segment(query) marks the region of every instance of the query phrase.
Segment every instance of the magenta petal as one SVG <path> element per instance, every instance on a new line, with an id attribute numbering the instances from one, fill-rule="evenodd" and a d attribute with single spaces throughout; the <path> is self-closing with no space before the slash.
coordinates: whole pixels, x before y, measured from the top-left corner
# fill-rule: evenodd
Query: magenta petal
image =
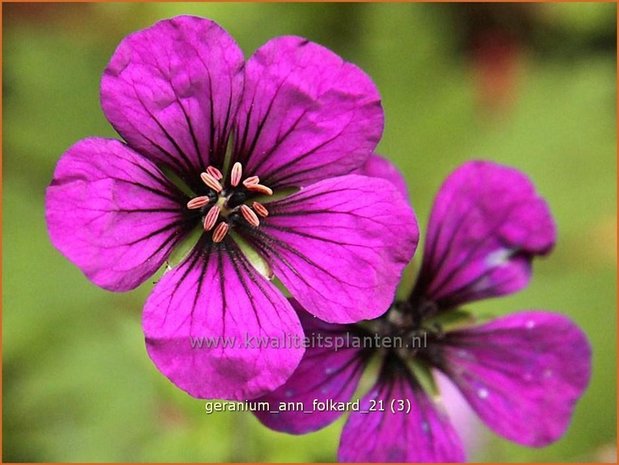
<path id="1" fill-rule="evenodd" d="M 582 395 L 589 382 L 591 366 L 591 350 L 585 334 L 566 317 L 548 312 L 528 311 L 503 317 L 478 327 L 448 333 L 443 350 L 444 369 L 480 416 L 495 432 L 515 442 L 530 446 L 544 446 L 560 438 L 567 428 L 576 402 Z"/>
<path id="2" fill-rule="evenodd" d="M 343 429 L 337 459 L 342 462 L 461 462 L 466 459 L 460 440 L 441 407 L 425 393 L 404 366 L 398 365 L 392 373 L 386 374 L 384 369 L 379 380 L 369 393 L 361 400 L 360 411 L 351 414 Z M 402 407 L 405 411 L 398 411 Z"/>
<path id="3" fill-rule="evenodd" d="M 450 379 L 443 373 L 439 370 L 433 368 L 432 372 L 442 404 L 455 430 L 462 441 L 465 451 L 477 451 L 485 447 L 486 443 L 490 436 L 483 432 L 484 428 L 483 423 L 466 399 Z"/>
<path id="4" fill-rule="evenodd" d="M 532 184 L 525 175 L 514 169 L 488 162 L 471 162 L 465 164 L 450 175 L 441 188 L 435 201 L 429 224 L 423 263 L 415 294 L 435 302 L 444 309 L 475 300 L 512 293 L 524 287 L 529 281 L 531 262 L 534 256 L 547 254 L 554 244 L 556 235 L 555 227 L 546 202 L 538 196 Z"/>
<path id="5" fill-rule="evenodd" d="M 323 428 L 341 416 L 344 412 L 330 408 L 324 411 L 314 410 L 314 401 L 325 402 L 346 402 L 350 400 L 356 389 L 368 359 L 368 353 L 347 343 L 359 333 L 350 326 L 329 324 L 322 321 L 300 309 L 297 303 L 293 301 L 293 305 L 297 308 L 306 337 L 310 344 L 306 349 L 303 359 L 294 373 L 284 385 L 259 400 L 269 402 L 272 411 L 278 411 L 281 402 L 301 402 L 306 412 L 293 410 L 283 410 L 278 413 L 254 412 L 262 423 L 274 430 L 295 434 L 303 434 Z"/>
<path id="6" fill-rule="evenodd" d="M 247 63 L 245 92 L 238 114 L 237 160 L 247 166 L 247 172 L 260 177 L 265 184 L 273 188 L 305 185 L 325 178 L 349 173 L 362 165 L 374 149 L 383 132 L 383 113 L 378 92 L 370 78 L 356 66 L 346 62 L 326 48 L 298 37 L 280 37 L 269 41 L 254 53 Z"/>
<path id="7" fill-rule="evenodd" d="M 242 92 L 244 59 L 241 51 L 232 37 L 213 21 L 192 16 L 179 16 L 172 19 L 160 21 L 151 27 L 130 35 L 121 42 L 106 69 L 101 84 L 101 102 L 108 120 L 129 144 L 155 161 L 169 166 L 182 176 L 204 170 L 208 164 L 222 166 L 227 140 Z"/>
<path id="8" fill-rule="evenodd" d="M 408 199 L 408 192 L 406 180 L 398 168 L 389 160 L 377 154 L 373 154 L 368 159 L 362 168 L 354 173 L 372 177 L 377 177 L 385 179 L 393 183 L 403 196 L 406 199 Z"/>
<path id="9" fill-rule="evenodd" d="M 393 185 L 385 180 L 354 175 L 329 179 L 313 184 L 290 196 L 267 204 L 270 214 L 261 223 L 260 228 L 248 232 L 255 247 L 266 257 L 278 278 L 282 281 L 295 299 L 309 312 L 326 321 L 340 323 L 348 323 L 376 317 L 385 312 L 392 303 L 402 271 L 413 255 L 418 239 L 418 230 L 413 211 Z"/>
<path id="10" fill-rule="evenodd" d="M 124 291 L 135 288 L 155 272 L 163 263 L 173 248 L 183 237 L 191 225 L 182 213 L 182 205 L 187 198 L 166 179 L 157 167 L 118 141 L 99 138 L 83 139 L 67 150 L 57 165 L 52 182 L 46 192 L 46 220 L 52 243 L 71 261 L 77 265 L 95 284 L 112 291 Z"/>
<path id="11" fill-rule="evenodd" d="M 146 303 L 143 316 L 143 325 L 148 353 L 158 369 L 180 388 L 197 398 L 218 398 L 234 400 L 252 399 L 275 389 L 285 382 L 297 366 L 304 352 L 302 344 L 303 332 L 298 318 L 290 304 L 277 288 L 256 271 L 232 241 L 209 246 L 203 238 L 181 265 L 162 276 Z"/>

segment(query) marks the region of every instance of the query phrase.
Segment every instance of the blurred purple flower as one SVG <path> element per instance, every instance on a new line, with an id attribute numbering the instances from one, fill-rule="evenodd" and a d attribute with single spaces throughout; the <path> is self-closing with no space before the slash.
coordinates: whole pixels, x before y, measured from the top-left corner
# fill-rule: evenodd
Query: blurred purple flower
<path id="1" fill-rule="evenodd" d="M 322 343 L 308 348 L 298 368 L 286 384 L 262 399 L 271 402 L 271 409 L 277 409 L 280 402 L 302 401 L 310 409 L 314 400 L 349 401 L 356 390 L 365 367 L 379 353 L 381 361 L 377 382 L 360 401 L 361 411 L 375 410 L 369 413 L 353 412 L 344 427 L 338 453 L 340 461 L 452 462 L 465 460 L 465 454 L 460 440 L 444 411 L 432 380 L 434 370 L 447 376 L 486 424 L 497 433 L 520 444 L 537 447 L 546 445 L 560 438 L 568 426 L 575 404 L 589 383 L 591 350 L 586 335 L 565 316 L 542 311 L 524 311 L 476 325 L 470 315 L 456 308 L 479 299 L 513 293 L 527 284 L 531 273 L 531 262 L 534 256 L 548 254 L 555 241 L 555 227 L 546 203 L 538 196 L 529 180 L 516 170 L 487 162 L 471 162 L 460 167 L 446 180 L 435 201 L 430 221 L 423 263 L 414 289 L 407 299 L 395 302 L 386 314 L 377 319 L 352 325 L 332 325 L 317 320 L 295 303 L 307 336 L 315 342 L 322 338 Z M 300 434 L 320 429 L 338 418 L 343 412 L 327 411 L 304 414 L 297 412 L 255 413 L 264 424 L 276 430 Z M 376 336 L 392 342 L 394 348 L 363 347 L 363 339 Z M 371 167 L 371 174 L 393 176 L 395 171 L 384 163 Z M 410 413 L 392 412 L 391 407 L 404 409 Z"/>
<path id="2" fill-rule="evenodd" d="M 250 337 L 282 339 L 303 335 L 299 319 L 285 296 L 270 281 L 273 272 L 309 313 L 329 322 L 352 322 L 381 315 L 391 304 L 400 275 L 416 248 L 418 233 L 413 211 L 389 181 L 353 174 L 370 158 L 383 130 L 383 115 L 379 94 L 368 76 L 327 49 L 298 37 L 278 37 L 266 43 L 246 62 L 236 42 L 213 21 L 181 15 L 125 37 L 116 50 L 101 80 L 101 102 L 106 117 L 126 142 L 100 138 L 83 139 L 70 148 L 59 161 L 46 196 L 46 218 L 52 243 L 97 285 L 116 292 L 136 288 L 163 265 L 175 246 L 197 227 L 202 231 L 199 240 L 180 264 L 163 275 L 144 306 L 143 325 L 148 353 L 156 365 L 172 382 L 195 397 L 241 399 L 256 397 L 282 384 L 299 363 L 304 348 L 245 347 L 241 341 Z M 194 350 L 189 341 L 201 337 L 234 338 L 238 344 Z M 260 267 L 243 253 L 250 246 L 269 265 Z M 186 195 L 163 172 L 178 176 L 192 193 Z"/>

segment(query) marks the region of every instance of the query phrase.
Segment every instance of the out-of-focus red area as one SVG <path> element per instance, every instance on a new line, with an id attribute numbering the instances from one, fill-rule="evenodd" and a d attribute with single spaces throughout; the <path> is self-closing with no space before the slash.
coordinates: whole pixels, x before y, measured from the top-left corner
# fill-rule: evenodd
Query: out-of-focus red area
<path id="1" fill-rule="evenodd" d="M 528 50 L 535 47 L 535 32 L 540 24 L 539 10 L 536 4 L 468 4 L 463 8 L 456 9 L 458 13 L 453 15 L 454 27 L 460 38 L 459 48 L 472 70 L 475 90 L 480 116 L 493 118 L 508 114 L 518 96 L 519 74 L 523 67 L 524 58 Z"/>
<path id="2" fill-rule="evenodd" d="M 517 96 L 518 78 L 518 72 L 521 59 L 522 47 L 518 40 L 498 30 L 481 32 L 476 38 L 472 48 L 470 57 L 473 67 L 478 103 L 481 110 L 494 114 L 507 112 Z"/>

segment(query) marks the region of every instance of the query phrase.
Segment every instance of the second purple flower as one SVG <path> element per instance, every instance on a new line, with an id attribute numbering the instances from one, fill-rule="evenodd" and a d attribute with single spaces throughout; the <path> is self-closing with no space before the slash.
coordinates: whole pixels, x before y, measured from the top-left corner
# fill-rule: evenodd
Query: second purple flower
<path id="1" fill-rule="evenodd" d="M 339 326 L 318 321 L 295 303 L 310 342 L 295 374 L 282 386 L 260 400 L 268 402 L 272 412 L 256 411 L 256 415 L 268 428 L 301 435 L 324 427 L 341 417 L 345 409 L 332 408 L 310 411 L 319 402 L 344 404 L 353 398 L 367 368 L 375 380 L 348 418 L 341 435 L 338 457 L 341 462 L 464 462 L 465 450 L 443 407 L 435 375 L 440 373 L 452 383 L 484 422 L 496 433 L 521 445 L 543 447 L 559 439 L 568 428 L 576 403 L 587 387 L 591 372 L 591 350 L 586 334 L 564 315 L 540 310 L 526 310 L 485 322 L 462 306 L 479 300 L 511 294 L 525 287 L 530 280 L 532 259 L 549 253 L 555 243 L 556 229 L 547 205 L 527 177 L 515 169 L 489 162 L 476 161 L 463 164 L 448 177 L 436 197 L 429 222 L 423 260 L 414 288 L 407 298 L 395 301 L 389 311 L 375 320 Z M 373 175 L 384 176 L 403 188 L 398 172 L 385 162 L 367 168 Z M 302 411 L 285 407 L 291 403 L 305 406 Z M 374 374 L 369 366 L 376 360 L 380 368 Z"/>
<path id="2" fill-rule="evenodd" d="M 117 292 L 135 288 L 161 268 L 175 246 L 199 227 L 201 238 L 180 264 L 162 276 L 145 305 L 143 323 L 148 353 L 158 368 L 179 387 L 196 397 L 238 399 L 257 397 L 281 385 L 294 370 L 302 356 L 303 348 L 246 347 L 241 344 L 247 335 L 283 339 L 303 335 L 299 319 L 284 295 L 271 283 L 271 270 L 307 311 L 327 322 L 347 323 L 377 317 L 389 307 L 402 271 L 414 253 L 419 233 L 412 209 L 389 181 L 352 174 L 369 162 L 384 127 L 379 94 L 366 74 L 323 47 L 297 37 L 277 37 L 264 45 L 246 62 L 236 42 L 213 21 L 185 16 L 160 22 L 123 40 L 106 68 L 101 85 L 101 101 L 106 117 L 127 143 L 101 138 L 84 139 L 73 146 L 61 157 L 46 195 L 46 219 L 53 244 L 97 285 Z M 193 350 L 191 337 L 235 337 L 238 346 Z M 269 266 L 262 274 L 244 252 L 250 246 Z M 172 171 L 188 188 L 186 194 L 164 174 Z"/>

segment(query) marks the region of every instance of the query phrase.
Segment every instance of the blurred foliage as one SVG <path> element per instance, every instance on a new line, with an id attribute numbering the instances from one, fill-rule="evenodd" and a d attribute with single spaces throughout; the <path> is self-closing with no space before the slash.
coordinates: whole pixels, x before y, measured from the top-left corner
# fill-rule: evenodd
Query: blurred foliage
<path id="1" fill-rule="evenodd" d="M 44 192 L 59 156 L 76 140 L 90 135 L 115 136 L 100 109 L 98 99 L 99 76 L 119 41 L 127 34 L 166 17 L 188 12 L 215 19 L 237 39 L 247 56 L 272 36 L 295 33 L 321 43 L 368 71 L 382 92 L 386 118 L 386 131 L 379 148 L 404 171 L 421 225 L 425 225 L 434 194 L 447 173 L 470 158 L 486 158 L 517 167 L 530 175 L 553 209 L 561 236 L 554 254 L 537 264 L 531 287 L 517 295 L 474 305 L 474 311 L 493 315 L 526 308 L 554 309 L 570 316 L 587 331 L 594 349 L 593 382 L 577 409 L 570 431 L 559 443 L 545 449 L 526 449 L 490 435 L 483 427 L 476 434 L 488 437 L 483 448 L 471 451 L 472 458 L 483 461 L 614 461 L 616 429 L 616 119 L 615 4 L 458 5 L 412 4 L 9 4 L 4 4 L 3 277 L 3 461 L 334 461 L 342 420 L 318 433 L 297 437 L 270 432 L 248 413 L 204 414 L 203 404 L 173 387 L 153 366 L 145 353 L 139 313 L 152 284 L 126 294 L 111 294 L 92 285 L 49 244 L 44 221 Z"/>

